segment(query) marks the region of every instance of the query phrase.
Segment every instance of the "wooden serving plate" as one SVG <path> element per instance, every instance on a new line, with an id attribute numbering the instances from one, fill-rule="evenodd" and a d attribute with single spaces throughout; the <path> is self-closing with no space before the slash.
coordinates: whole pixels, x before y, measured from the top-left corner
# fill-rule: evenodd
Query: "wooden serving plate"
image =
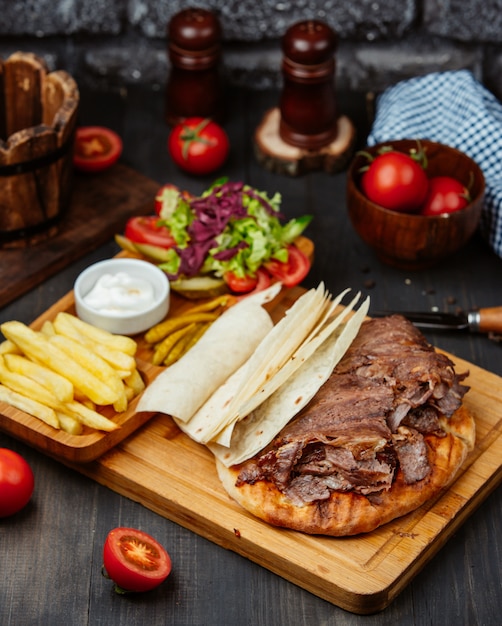
<path id="1" fill-rule="evenodd" d="M 61 430 L 56 429 L 36 418 L 5 403 L 0 402 L 0 429 L 38 449 L 60 459 L 78 463 L 84 463 L 95 459 L 120 442 L 153 416 L 148 413 L 136 413 L 135 409 L 139 396 L 129 404 L 127 411 L 117 414 L 107 406 L 102 413 L 111 418 L 120 425 L 120 429 L 109 432 L 97 431 L 86 427 L 82 435 L 72 435 Z M 30 326 L 36 330 L 40 329 L 44 321 L 54 319 L 58 312 L 63 311 L 75 314 L 73 291 L 70 292 L 49 309 Z M 137 359 L 138 369 L 147 384 L 153 379 L 160 369 L 141 359 Z"/>
<path id="2" fill-rule="evenodd" d="M 143 424 L 135 422 L 135 416 L 122 426 L 135 431 L 120 441 L 114 441 L 102 455 L 87 463 L 75 462 L 85 454 L 73 447 L 60 458 L 64 464 L 192 531 L 259 564 L 316 595 L 353 613 L 367 614 L 382 610 L 396 597 L 502 480 L 502 378 L 449 354 L 459 371 L 469 370 L 468 384 L 471 388 L 465 399 L 465 404 L 475 417 L 477 429 L 475 449 L 466 461 L 453 484 L 435 499 L 411 513 L 365 535 L 343 538 L 312 536 L 271 526 L 249 514 L 228 496 L 219 482 L 212 453 L 180 431 L 171 418 L 157 413 Z M 267 307 L 275 322 L 305 290 L 297 287 L 283 292 Z M 61 451 L 53 440 L 51 444 L 36 431 L 26 441 L 54 456 Z M 14 416 L 1 405 L 2 420 L 0 427 L 21 438 L 27 434 L 28 427 L 13 429 Z M 34 327 L 61 309 L 71 310 L 72 298 L 70 294 L 35 322 Z M 173 298 L 175 307 L 185 305 L 180 299 Z M 93 446 L 108 447 L 108 441 Z"/>

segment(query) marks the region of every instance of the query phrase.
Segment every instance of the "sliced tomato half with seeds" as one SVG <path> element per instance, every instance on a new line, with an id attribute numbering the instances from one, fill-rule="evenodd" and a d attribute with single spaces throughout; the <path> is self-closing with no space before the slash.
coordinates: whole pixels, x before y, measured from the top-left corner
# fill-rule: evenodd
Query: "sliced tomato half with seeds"
<path id="1" fill-rule="evenodd" d="M 110 531 L 106 539 L 103 551 L 103 564 L 107 575 L 118 587 L 117 591 L 143 592 L 151 590 L 161 584 L 170 574 L 172 566 L 171 560 L 166 550 L 158 541 L 148 534 L 140 530 L 124 527 L 119 527 Z"/>
<path id="2" fill-rule="evenodd" d="M 85 126 L 77 128 L 76 132 L 73 156 L 73 162 L 75 167 L 81 171 L 93 173 L 102 171 L 110 167 L 118 160 L 121 155 L 123 146 L 122 141 L 119 135 L 110 129 L 100 126 Z"/>

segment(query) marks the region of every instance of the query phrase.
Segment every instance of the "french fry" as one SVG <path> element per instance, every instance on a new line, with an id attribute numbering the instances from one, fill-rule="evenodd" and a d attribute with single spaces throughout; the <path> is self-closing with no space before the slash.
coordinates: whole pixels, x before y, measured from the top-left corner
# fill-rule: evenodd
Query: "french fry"
<path id="1" fill-rule="evenodd" d="M 79 332 L 93 341 L 99 344 L 103 344 L 109 347 L 133 356 L 135 355 L 137 349 L 137 345 L 133 338 L 121 335 L 116 335 L 87 323 L 77 317 L 65 312 L 61 312 L 60 315 L 69 317 L 72 324 L 76 327 Z"/>
<path id="2" fill-rule="evenodd" d="M 111 346 L 93 341 L 89 336 L 82 333 L 72 319 L 72 316 L 66 313 L 60 312 L 56 317 L 53 322 L 56 333 L 60 334 L 76 341 L 89 348 L 109 364 L 118 372 L 121 378 L 128 376 L 136 367 L 136 362 L 133 356 Z"/>
<path id="3" fill-rule="evenodd" d="M 91 428 L 108 432 L 110 432 L 120 428 L 120 426 L 98 412 L 93 410 L 78 402 L 73 401 L 65 405 L 65 411 L 77 419 L 83 424 Z"/>
<path id="4" fill-rule="evenodd" d="M 56 333 L 53 323 L 49 320 L 45 320 L 40 330 L 43 334 L 49 337 L 55 335 Z"/>
<path id="5" fill-rule="evenodd" d="M 123 392 L 123 385 L 121 380 L 116 371 L 99 356 L 85 346 L 65 336 L 57 334 L 50 338 L 51 345 L 55 346 L 62 351 L 70 358 L 75 360 L 91 374 L 100 380 L 110 391 L 110 395 L 106 396 L 113 398 L 111 402 L 105 402 L 104 404 L 114 404 L 121 396 Z M 88 394 L 91 399 L 95 399 Z M 98 405 L 102 403 L 96 401 Z M 83 389 L 86 393 L 88 391 Z"/>
<path id="6" fill-rule="evenodd" d="M 0 356 L 0 383 L 12 390 L 24 396 L 32 399 L 53 409 L 58 409 L 61 405 L 61 401 L 48 389 L 36 381 L 22 374 L 10 371 L 5 364 L 5 358 Z"/>
<path id="7" fill-rule="evenodd" d="M 21 350 L 19 349 L 17 345 L 10 340 L 6 339 L 0 343 L 0 355 L 5 354 L 21 354 Z"/>
<path id="8" fill-rule="evenodd" d="M 119 397 L 113 404 L 114 411 L 117 413 L 126 412 L 128 405 L 128 396 L 125 385 L 122 384 L 122 391 Z"/>
<path id="9" fill-rule="evenodd" d="M 131 372 L 129 376 L 124 379 L 124 383 L 126 386 L 126 393 L 127 389 L 131 389 L 133 393 L 133 397 L 139 395 L 145 388 L 145 384 L 143 380 L 139 371 L 136 369 Z"/>
<path id="10" fill-rule="evenodd" d="M 55 411 L 59 421 L 61 429 L 69 434 L 74 435 L 81 435 L 83 431 L 83 426 L 81 421 L 72 416 L 60 411 Z"/>
<path id="11" fill-rule="evenodd" d="M 31 398 L 12 390 L 4 385 L 0 384 L 0 400 L 28 414 L 41 420 L 54 428 L 59 429 L 60 427 L 59 421 L 56 412 L 51 408 Z"/>
<path id="12" fill-rule="evenodd" d="M 8 369 L 12 372 L 16 372 L 34 380 L 50 390 L 59 401 L 64 402 L 73 400 L 74 390 L 72 383 L 66 378 L 46 367 L 18 354 L 5 354 L 4 359 Z"/>
<path id="13" fill-rule="evenodd" d="M 0 328 L 5 337 L 16 343 L 27 356 L 45 365 L 54 371 L 68 378 L 75 388 L 80 390 L 95 403 L 99 405 L 113 404 L 117 398 L 117 394 L 96 376 L 72 358 L 68 358 L 67 354 L 53 342 L 57 337 L 50 338 L 33 330 L 21 322 L 9 321 L 2 324 Z"/>
<path id="14" fill-rule="evenodd" d="M 145 335 L 145 341 L 150 344 L 157 344 L 172 333 L 192 323 L 197 323 L 214 321 L 218 317 L 218 313 L 204 312 L 196 313 L 184 315 L 185 314 L 170 318 L 152 327 Z"/>
<path id="15" fill-rule="evenodd" d="M 0 329 L 6 338 L 0 353 L 0 385 L 2 392 L 0 399 L 70 434 L 82 435 L 84 425 L 93 429 L 111 432 L 120 426 L 99 412 L 96 407 L 103 405 L 112 406 L 116 413 L 127 410 L 129 401 L 142 392 L 146 385 L 137 369 L 134 354 L 138 345 L 131 338 L 112 334 L 94 327 L 65 312 L 58 314 L 54 320 L 45 322 L 41 330 L 36 331 L 20 322 L 13 321 L 2 324 Z"/>

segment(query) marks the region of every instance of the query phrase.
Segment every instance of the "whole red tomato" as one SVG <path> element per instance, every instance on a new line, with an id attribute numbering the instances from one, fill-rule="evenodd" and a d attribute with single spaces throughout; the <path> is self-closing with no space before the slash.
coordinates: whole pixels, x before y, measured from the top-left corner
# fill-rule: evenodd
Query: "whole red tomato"
<path id="1" fill-rule="evenodd" d="M 376 156 L 362 176 L 361 183 L 362 190 L 368 199 L 385 208 L 401 212 L 416 212 L 424 202 L 427 194 L 428 186 L 427 176 L 422 166 L 409 155 L 396 151 L 390 150 Z"/>
<path id="2" fill-rule="evenodd" d="M 192 174 L 199 175 L 209 174 L 220 168 L 227 159 L 230 147 L 228 137 L 223 128 L 213 121 L 207 118 L 194 117 L 187 119 L 174 127 L 168 139 L 168 148 L 173 161 L 182 169 Z"/>
<path id="3" fill-rule="evenodd" d="M 34 475 L 28 463 L 17 453 L 11 450 L 4 448 L 0 448 L 0 517 L 6 517 L 14 514 L 21 510 L 29 501 L 32 495 L 34 488 Z"/>
<path id="4" fill-rule="evenodd" d="M 103 550 L 103 564 L 106 576 L 114 581 L 118 592 L 130 591 L 135 592 L 142 592 L 151 590 L 161 584 L 171 572 L 171 560 L 164 547 L 148 534 L 138 529 L 119 527 L 110 531 L 106 539 Z"/>
<path id="5" fill-rule="evenodd" d="M 452 177 L 446 176 L 438 176 L 429 179 L 429 190 L 424 205 L 421 210 L 421 214 L 431 216 L 458 211 L 466 207 L 470 201 L 469 193 L 462 183 Z"/>

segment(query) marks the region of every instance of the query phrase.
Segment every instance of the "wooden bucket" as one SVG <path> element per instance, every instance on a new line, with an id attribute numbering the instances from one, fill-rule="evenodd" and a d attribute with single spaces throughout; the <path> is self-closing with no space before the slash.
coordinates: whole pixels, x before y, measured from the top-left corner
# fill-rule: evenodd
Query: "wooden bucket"
<path id="1" fill-rule="evenodd" d="M 65 71 L 48 72 L 45 62 L 31 53 L 16 52 L 5 61 L 0 60 L 0 247 L 18 247 L 34 243 L 57 232 L 57 223 L 69 205 L 72 187 L 73 173 L 72 155 L 79 101 L 79 92 L 75 80 Z"/>

